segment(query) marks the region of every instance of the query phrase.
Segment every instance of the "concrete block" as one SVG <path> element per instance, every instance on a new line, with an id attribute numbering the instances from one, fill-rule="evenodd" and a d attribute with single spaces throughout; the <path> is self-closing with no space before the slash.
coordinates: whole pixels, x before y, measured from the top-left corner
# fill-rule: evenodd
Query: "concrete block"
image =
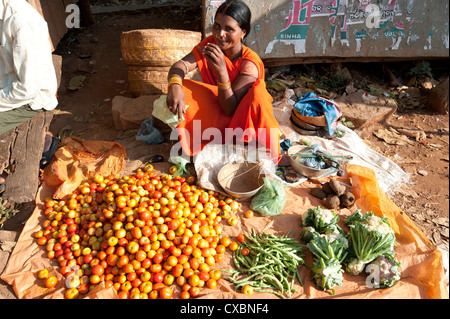
<path id="1" fill-rule="evenodd" d="M 19 232 L 15 231 L 0 230 L 0 241 L 3 241 L 16 242 L 20 234 Z"/>
<path id="2" fill-rule="evenodd" d="M 112 101 L 112 110 L 113 118 L 116 129 L 121 130 L 139 129 L 142 122 L 146 119 L 152 116 L 153 109 L 153 105 L 154 101 L 160 97 L 160 95 L 144 95 L 136 98 L 132 98 L 121 96 L 115 96 Z"/>

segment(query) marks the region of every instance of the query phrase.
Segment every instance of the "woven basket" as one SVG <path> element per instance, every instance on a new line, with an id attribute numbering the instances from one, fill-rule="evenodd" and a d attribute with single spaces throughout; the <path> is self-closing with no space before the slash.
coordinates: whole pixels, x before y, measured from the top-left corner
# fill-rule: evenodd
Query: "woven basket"
<path id="1" fill-rule="evenodd" d="M 323 127 L 327 126 L 325 115 L 314 117 L 305 116 L 296 111 L 295 108 L 291 110 L 295 115 L 298 118 L 304 122 L 305 122 L 312 125 L 317 126 Z"/>
<path id="2" fill-rule="evenodd" d="M 123 61 L 128 65 L 149 66 L 170 66 L 190 52 L 201 40 L 201 33 L 192 31 L 165 29 L 142 29 L 123 32 L 121 36 L 121 49 Z"/>
<path id="3" fill-rule="evenodd" d="M 302 129 L 314 131 L 316 131 L 322 128 L 323 127 L 319 126 L 313 125 L 304 121 L 297 117 L 296 112 L 292 111 L 291 114 L 291 119 L 294 124 L 298 127 Z"/>
<path id="4" fill-rule="evenodd" d="M 134 97 L 137 97 L 143 95 L 150 95 L 167 94 L 168 88 L 168 82 L 167 78 L 170 67 L 157 67 L 135 66 L 127 66 L 129 88 Z M 185 75 L 185 79 L 196 79 L 199 75 L 196 70 L 194 70 Z"/>
<path id="5" fill-rule="evenodd" d="M 134 97 L 135 96 L 161 94 L 167 94 L 167 90 L 168 84 L 167 78 L 170 67 L 156 67 L 134 66 L 127 66 L 128 76 L 129 88 Z"/>

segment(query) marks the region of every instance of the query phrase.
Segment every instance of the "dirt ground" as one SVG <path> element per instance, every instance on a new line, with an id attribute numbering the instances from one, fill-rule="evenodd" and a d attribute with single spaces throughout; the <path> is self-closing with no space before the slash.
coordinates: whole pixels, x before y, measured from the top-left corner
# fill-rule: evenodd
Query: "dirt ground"
<path id="1" fill-rule="evenodd" d="M 121 59 L 120 42 L 121 32 L 135 29 L 158 28 L 170 28 L 197 31 L 201 30 L 201 20 L 200 8 L 178 7 L 166 8 L 162 7 L 144 11 L 122 12 L 95 15 L 95 25 L 69 31 L 62 40 L 55 53 L 63 57 L 62 79 L 58 94 L 59 102 L 50 130 L 55 136 L 62 131 L 84 139 L 103 140 L 111 141 L 120 139 L 126 132 L 116 130 L 112 119 L 111 100 L 118 95 L 131 97 L 127 82 L 127 68 Z M 391 145 L 371 134 L 364 139 L 372 148 L 391 159 L 411 176 L 411 185 L 406 185 L 389 196 L 424 232 L 433 243 L 443 245 L 448 252 L 449 182 L 449 115 L 439 115 L 429 110 L 424 106 L 425 96 L 415 90 L 415 94 L 408 94 L 402 98 L 397 96 L 399 104 L 398 109 L 385 126 L 399 128 L 420 128 L 426 135 L 425 140 L 406 146 Z M 376 63 L 359 64 L 355 63 L 343 64 L 350 72 L 354 81 L 358 78 L 358 83 L 374 83 L 386 86 L 386 79 L 380 69 L 380 64 Z M 3 225 L 3 229 L 19 231 L 34 207 L 25 205 L 22 211 Z M 407 73 L 417 62 L 407 62 L 387 64 L 405 85 L 412 77 Z M 448 60 L 442 60 L 430 62 L 434 78 L 438 80 L 447 75 Z M 308 72 L 327 72 L 329 65 L 295 66 L 296 71 L 302 71 L 304 76 L 308 76 Z M 81 86 L 76 90 L 68 89 L 70 80 L 76 75 L 82 75 L 86 77 Z M 0 287 L 0 298 L 15 298 L 10 287 L 5 288 L 3 283 Z M 269 69 L 268 77 L 274 71 L 290 72 L 288 68 Z"/>

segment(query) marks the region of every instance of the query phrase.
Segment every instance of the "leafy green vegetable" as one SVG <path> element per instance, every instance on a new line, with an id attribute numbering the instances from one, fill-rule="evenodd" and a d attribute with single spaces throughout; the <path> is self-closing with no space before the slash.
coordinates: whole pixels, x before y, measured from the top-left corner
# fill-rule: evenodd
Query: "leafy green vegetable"
<path id="1" fill-rule="evenodd" d="M 333 210 L 324 209 L 323 207 L 319 206 L 313 208 L 309 208 L 302 216 L 302 220 L 301 225 L 303 227 L 308 227 L 308 226 L 312 227 L 319 233 L 333 232 L 344 233 L 341 228 L 337 224 L 339 218 Z"/>
<path id="2" fill-rule="evenodd" d="M 364 269 L 365 265 L 371 262 L 382 255 L 389 254 L 393 255 L 393 248 L 396 242 L 395 234 L 387 221 L 386 217 L 377 217 L 371 212 L 364 215 L 359 210 L 344 220 L 349 227 L 349 231 L 347 235 L 350 247 L 348 257 L 345 262 L 347 266 L 347 271 L 353 275 L 359 275 Z"/>
<path id="3" fill-rule="evenodd" d="M 343 271 L 341 264 L 345 258 L 347 253 L 346 251 L 347 241 L 344 237 L 340 236 L 313 235 L 314 238 L 307 244 L 307 247 L 316 257 L 311 268 L 313 275 L 313 280 L 315 281 L 317 289 L 326 290 L 332 290 L 334 295 L 334 286 L 342 286 L 343 280 Z"/>

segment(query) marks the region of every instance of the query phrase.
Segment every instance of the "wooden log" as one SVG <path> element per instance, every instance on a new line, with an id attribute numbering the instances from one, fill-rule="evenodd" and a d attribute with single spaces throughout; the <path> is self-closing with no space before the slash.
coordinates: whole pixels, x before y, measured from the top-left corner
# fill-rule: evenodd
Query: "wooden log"
<path id="1" fill-rule="evenodd" d="M 48 130 L 53 116 L 52 112 L 46 111 L 40 113 L 32 119 L 18 126 L 16 129 L 6 133 L 1 136 L 0 157 L 2 168 L 9 167 L 10 171 L 6 179 L 6 187 L 2 197 L 15 203 L 21 203 L 34 201 L 39 184 L 39 176 L 40 162 L 44 148 L 45 134 Z"/>

